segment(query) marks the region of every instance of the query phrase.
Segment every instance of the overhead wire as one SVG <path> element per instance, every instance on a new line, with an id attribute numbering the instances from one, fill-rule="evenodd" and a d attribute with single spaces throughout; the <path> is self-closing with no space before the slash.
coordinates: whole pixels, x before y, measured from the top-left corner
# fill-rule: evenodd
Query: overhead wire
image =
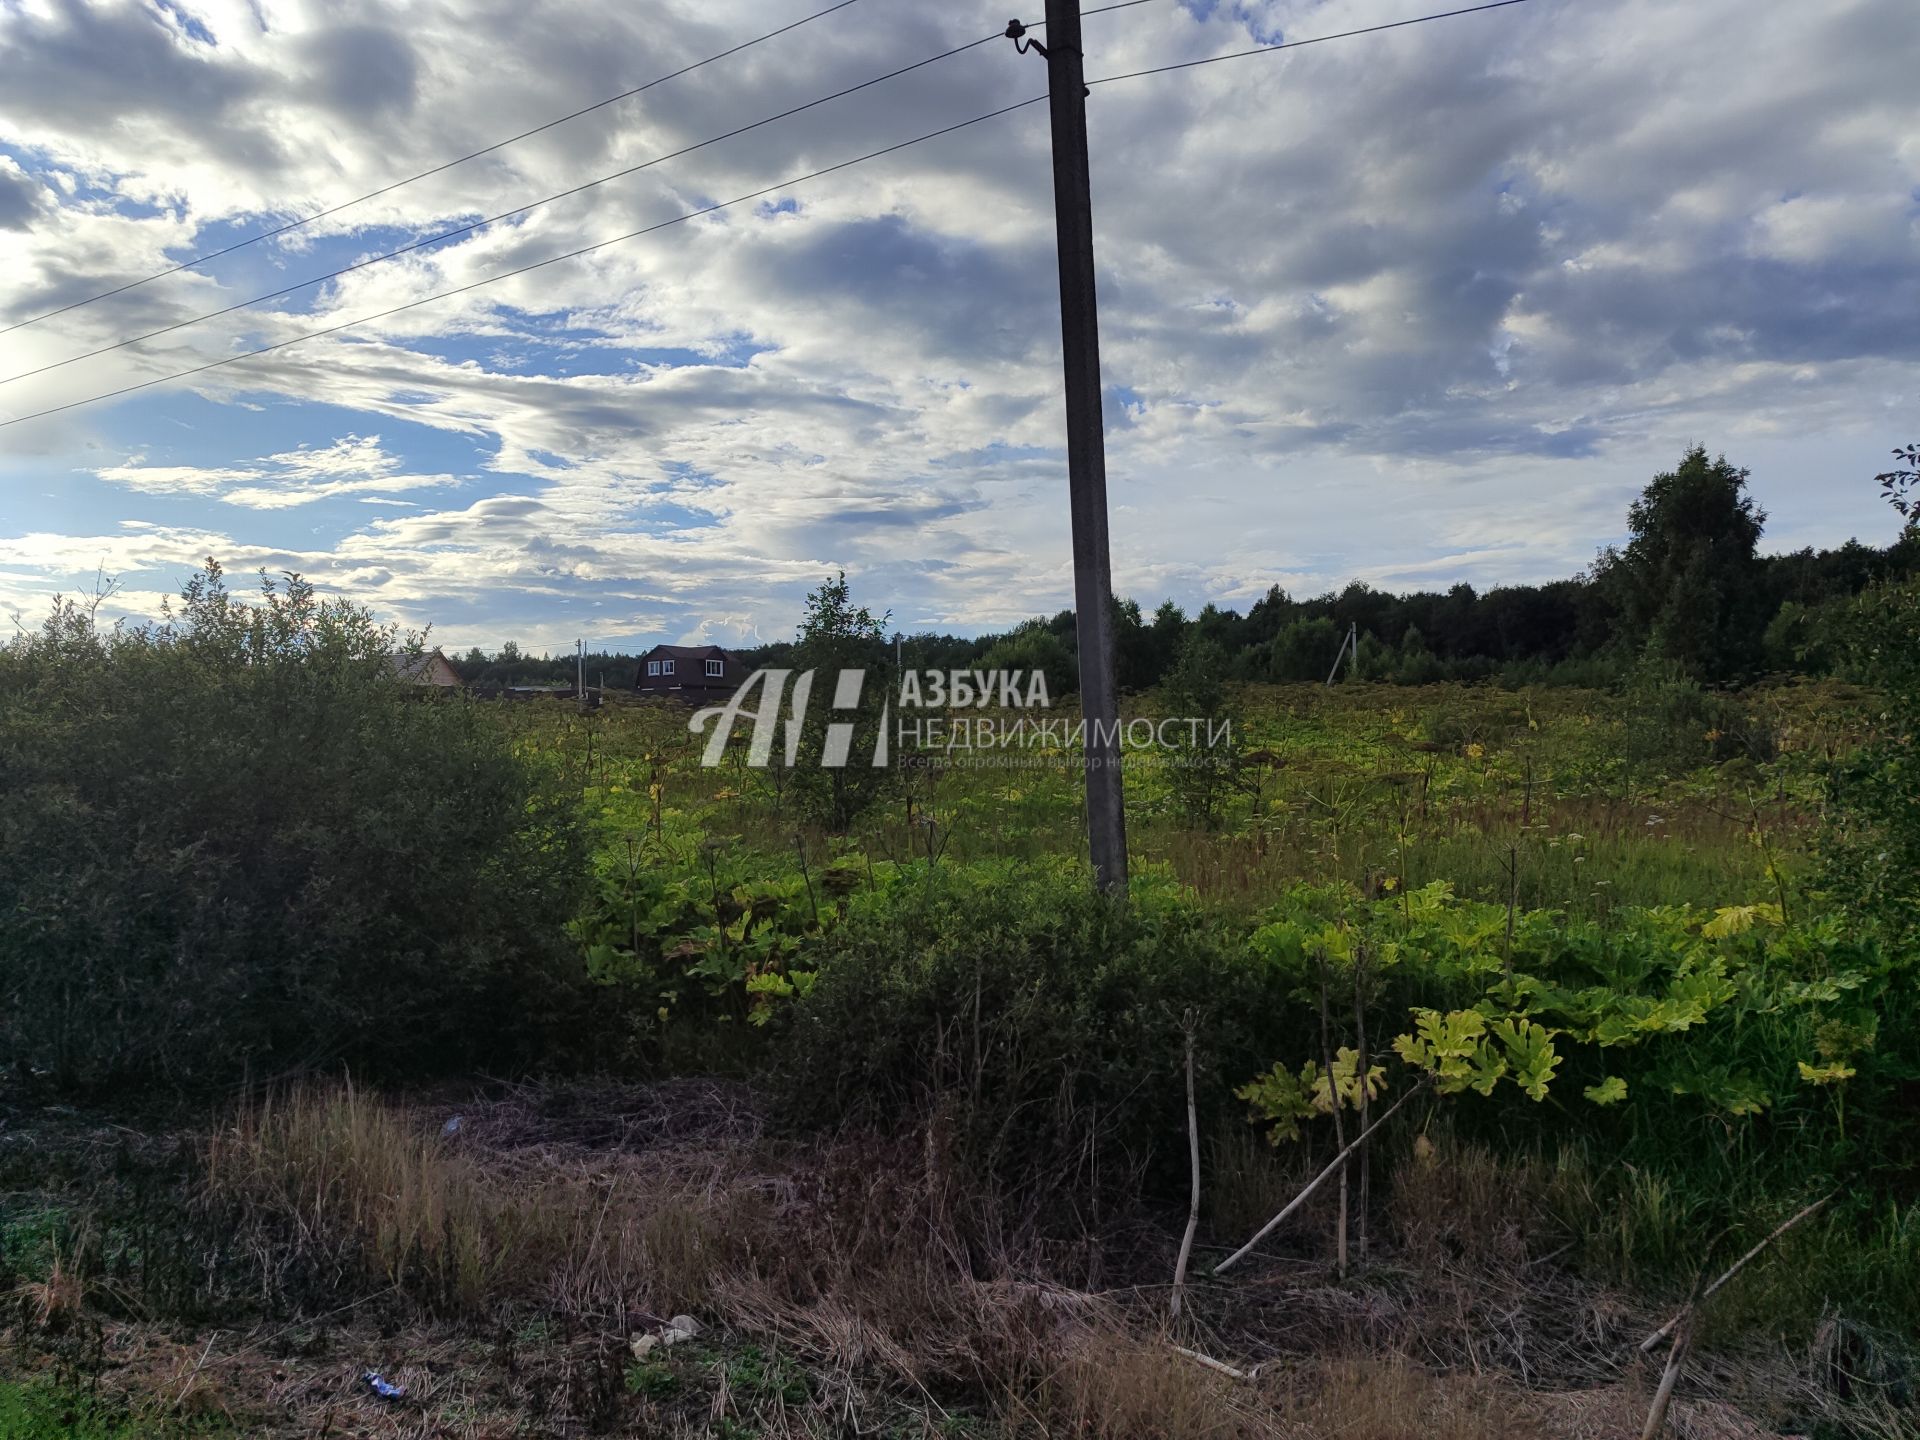
<path id="1" fill-rule="evenodd" d="M 1227 53 L 1090 79 L 1086 83 L 1090 86 L 1191 69 L 1210 64 L 1392 30 L 1527 3 L 1527 0 L 1491 0 L 1487 3 L 1293 41 L 1282 41 Z"/>
<path id="2" fill-rule="evenodd" d="M 154 281 L 190 270 L 263 241 L 287 234 L 365 202 L 393 192 L 406 186 L 442 173 L 589 114 L 645 92 L 667 82 L 737 54 L 753 46 L 778 37 L 854 4 L 858 0 L 839 0 L 834 4 L 792 22 L 634 87 L 415 174 L 389 183 L 364 194 L 336 204 L 293 221 L 261 231 L 219 249 L 213 250 L 127 283 L 5 325 L 0 325 L 0 336 L 141 287 Z M 358 268 L 467 233 L 476 228 L 522 212 L 510 211 L 497 216 L 439 234 L 390 253 L 335 272 L 213 312 L 88 352 L 0 379 L 0 385 L 105 353 L 110 350 L 168 333 L 175 329 L 232 312 L 237 309 L 281 296 L 306 284 L 320 283 Z M 1147 3 L 1164 3 L 1164 0 L 1118 0 L 1118 2 L 1081 12 L 1084 18 Z M 906 68 L 911 69 L 940 60 L 1000 37 L 1000 31 Z M 579 192 L 574 189 L 524 207 L 529 209 Z M 874 84 L 907 72 L 901 69 L 866 83 Z M 701 143 L 710 144 L 743 132 L 734 131 Z M 604 183 L 634 172 L 627 170 L 593 183 Z M 812 103 L 819 104 L 852 92 L 844 91 Z M 655 158 L 650 164 L 675 157 L 669 155 Z M 1042 28 L 1046 22 L 1038 21 L 1031 28 Z M 769 119 L 785 118 L 783 114 Z M 688 153 L 681 150 L 674 155 Z"/>
<path id="3" fill-rule="evenodd" d="M 311 340 L 334 334 L 465 293 L 668 228 L 840 171 L 1039 103 L 1048 97 L 1043 94 L 934 130 L 866 154 L 775 183 L 727 200 L 694 209 L 660 222 L 348 321 L 308 332 L 176 372 L 1 421 L 2 428 L 133 393 L 278 351 Z"/>
<path id="4" fill-rule="evenodd" d="M 159 279 L 190 270 L 260 242 L 295 231 L 314 222 L 484 156 L 664 84 L 849 7 L 858 0 L 838 0 L 835 4 L 622 92 L 389 184 L 303 217 L 266 230 L 133 281 L 0 327 L 1 335 L 138 288 Z"/>
<path id="5" fill-rule="evenodd" d="M 1028 107 L 1048 98 L 1043 94 L 931 131 L 904 141 L 743 194 L 730 199 L 694 209 L 666 220 L 474 281 L 338 324 L 321 328 L 166 375 L 153 378 L 98 394 L 0 421 L 2 428 L 133 393 L 278 351 L 311 340 L 335 334 L 432 303 L 466 293 L 634 239 L 786 189 L 790 188 L 973 126 Z M 1526 0 L 1492 0 L 1488 3 L 1296 41 L 1286 41 L 1221 55 L 1102 77 L 1087 81 L 1088 85 L 1111 83 L 1156 74 L 1189 69 L 1205 64 L 1358 36 L 1526 3 Z M 880 77 L 799 107 L 793 113 L 894 76 L 975 47 L 1001 35 L 997 34 L 974 41 Z M 1147 0 L 1120 0 L 1104 10 L 1123 9 Z M 743 129 L 751 129 L 781 117 L 769 117 Z M 561 197 L 548 197 L 542 204 Z M 488 222 L 477 222 L 471 229 Z M 1092 15 L 1101 11 L 1083 12 Z M 700 145 L 714 143 L 707 140 Z"/>
<path id="6" fill-rule="evenodd" d="M 795 106 L 506 211 L 463 224 L 260 295 L 1 378 L 0 384 L 8 384 L 132 346 L 366 269 L 519 216 L 758 129 L 948 59 L 1002 37 L 1000 32 L 992 33 Z"/>

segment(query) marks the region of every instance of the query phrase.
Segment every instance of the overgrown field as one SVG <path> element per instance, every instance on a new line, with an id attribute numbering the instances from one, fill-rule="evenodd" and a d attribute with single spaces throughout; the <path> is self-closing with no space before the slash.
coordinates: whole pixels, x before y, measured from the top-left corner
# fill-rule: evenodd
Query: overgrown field
<path id="1" fill-rule="evenodd" d="M 485 982 L 548 985 L 484 1079 L 420 1080 L 386 1036 L 348 1081 L 334 1064 L 284 1066 L 186 1121 L 171 1107 L 140 1123 L 19 1104 L 0 1133 L 0 1277 L 11 1289 L 13 1386 L 0 1389 L 0 1434 L 503 1435 L 1637 1436 L 1664 1357 L 1638 1343 L 1739 1255 L 1818 1202 L 1705 1306 L 1672 1417 L 1681 1434 L 1913 1435 L 1920 1304 L 1920 1010 L 1911 945 L 1857 913 L 1836 799 L 1863 756 L 1901 742 L 1882 695 L 1829 681 L 1713 693 L 1649 670 L 1620 692 L 1451 686 L 1254 686 L 1227 694 L 1232 762 L 1207 783 L 1153 758 L 1127 771 L 1132 890 L 1118 905 L 1088 886 L 1077 755 L 1034 746 L 1011 768 L 976 750 L 922 752 L 850 826 L 823 828 L 801 772 L 746 764 L 744 737 L 711 769 L 679 706 L 448 702 L 430 725 L 525 769 L 542 807 L 578 806 L 586 873 L 566 897 L 565 965 Z M 1389 1121 L 1244 1261 L 1211 1273 L 1390 1109 Z M 1170 1290 L 1196 1173 L 1200 1216 L 1177 1318 Z M 435 813 L 458 814 L 459 767 L 446 766 Z M 1175 699 L 1150 691 L 1128 713 L 1165 715 Z M 700 1333 L 649 1345 L 682 1312 Z M 407 1388 L 381 1400 L 364 1370 Z"/>
<path id="2" fill-rule="evenodd" d="M 1211 825 L 1196 825 L 1181 809 L 1167 766 L 1145 763 L 1128 772 L 1128 819 L 1135 874 L 1172 877 L 1206 902 L 1243 912 L 1279 901 L 1292 883 L 1346 882 L 1363 889 L 1445 882 L 1472 899 L 1507 900 L 1517 853 L 1520 903 L 1595 918 L 1614 905 L 1779 899 L 1766 850 L 1794 859 L 1815 831 L 1832 767 L 1875 730 L 1876 701 L 1855 687 L 1824 681 L 1748 691 L 1737 700 L 1658 683 L 1623 694 L 1544 687 L 1526 692 L 1463 686 L 1249 686 L 1235 693 L 1230 709 L 1244 777 Z M 645 857 L 656 872 L 706 876 L 705 843 L 718 842 L 728 883 L 801 875 L 795 835 L 809 830 L 783 792 L 781 772 L 747 768 L 744 743 L 734 743 L 723 766 L 704 769 L 683 708 L 625 704 L 583 714 L 552 705 L 503 707 L 516 742 L 582 786 L 599 836 L 598 871 L 616 875 Z M 1019 751 L 1022 768 L 998 768 L 986 754 L 958 748 L 927 753 L 929 765 L 844 837 L 806 833 L 810 864 L 925 862 L 931 841 L 939 865 L 1085 854 L 1078 757 L 1054 746 Z M 1151 695 L 1128 702 L 1126 715 L 1161 714 Z"/>
<path id="3" fill-rule="evenodd" d="M 1071 754 L 1014 771 L 950 750 L 847 836 L 825 835 L 797 820 L 780 776 L 733 763 L 705 769 L 681 711 L 637 705 L 582 716 L 523 710 L 507 717 L 518 738 L 581 785 L 596 824 L 595 892 L 575 930 L 608 997 L 627 1007 L 654 1063 L 756 1050 L 715 1036 L 762 1027 L 808 1086 L 835 1083 L 833 1106 L 924 1103 L 913 1089 L 970 1083 L 964 1064 L 899 1036 L 936 1034 L 944 1018 L 1003 1014 L 1010 1044 L 1033 1043 L 1021 996 L 1113 983 L 1112 1015 L 1059 1017 L 1062 1057 L 1117 1047 L 1117 1069 L 1087 1079 L 1086 1103 L 1120 1091 L 1107 1133 L 1142 1111 L 1128 1156 L 1155 1151 L 1178 1120 L 1182 1016 L 1218 1014 L 1195 1038 L 1223 1114 L 1233 1091 L 1267 1114 L 1284 1146 L 1327 1146 L 1333 1113 L 1425 1076 L 1446 1098 L 1447 1123 L 1538 1161 L 1588 1167 L 1609 1214 L 1582 1233 L 1579 1249 L 1617 1278 L 1668 1285 L 1726 1235 L 1755 1232 L 1837 1183 L 1847 1194 L 1795 1243 L 1821 1253 L 1783 1271 L 1803 1283 L 1756 1305 L 1768 1322 L 1817 1325 L 1823 1290 L 1875 1320 L 1920 1326 L 1920 1214 L 1912 1184 L 1919 1074 L 1912 956 L 1868 937 L 1818 888 L 1815 850 L 1833 777 L 1881 723 L 1872 696 L 1830 682 L 1712 696 L 1672 682 L 1615 693 L 1451 687 L 1255 687 L 1234 696 L 1240 779 L 1207 825 L 1185 814 L 1166 765 L 1129 773 L 1134 915 L 1117 929 L 1079 903 L 1080 779 Z M 1331 1105 L 1327 1074 L 1345 1074 L 1345 1104 Z M 1361 1088 L 1353 1065 L 1395 1072 Z M 1059 1163 L 1084 1136 L 1062 1137 Z"/>

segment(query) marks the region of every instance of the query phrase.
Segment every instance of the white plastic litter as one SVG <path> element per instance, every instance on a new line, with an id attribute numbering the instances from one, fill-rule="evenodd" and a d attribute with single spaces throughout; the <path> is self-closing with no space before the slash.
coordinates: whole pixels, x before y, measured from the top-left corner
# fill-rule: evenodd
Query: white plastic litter
<path id="1" fill-rule="evenodd" d="M 635 1359 L 643 1359 L 657 1347 L 666 1347 L 694 1337 L 701 1333 L 704 1327 L 692 1316 L 683 1314 L 672 1317 L 666 1324 L 651 1332 L 635 1336 L 629 1344 Z"/>

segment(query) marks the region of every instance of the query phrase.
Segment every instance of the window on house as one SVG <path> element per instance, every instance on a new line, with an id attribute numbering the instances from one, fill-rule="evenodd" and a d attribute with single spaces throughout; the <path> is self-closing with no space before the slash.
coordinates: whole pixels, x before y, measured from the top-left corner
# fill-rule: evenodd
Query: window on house
<path id="1" fill-rule="evenodd" d="M 647 674 L 650 676 L 658 676 L 661 672 L 661 662 L 654 660 L 647 661 Z"/>
<path id="2" fill-rule="evenodd" d="M 724 661 L 714 658 L 710 658 L 705 661 L 705 676 L 715 678 L 722 678 L 724 674 Z"/>
<path id="3" fill-rule="evenodd" d="M 674 672 L 674 660 L 669 658 L 660 662 L 662 667 L 662 674 L 671 676 Z"/>

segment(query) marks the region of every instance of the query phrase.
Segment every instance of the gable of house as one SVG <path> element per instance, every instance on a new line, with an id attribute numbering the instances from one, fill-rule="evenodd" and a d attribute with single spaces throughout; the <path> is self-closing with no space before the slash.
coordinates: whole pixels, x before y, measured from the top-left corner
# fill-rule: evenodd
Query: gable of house
<path id="1" fill-rule="evenodd" d="M 731 693 L 744 677 L 737 660 L 719 646 L 657 645 L 640 657 L 634 689 L 644 692 L 675 692 L 704 694 Z"/>
<path id="2" fill-rule="evenodd" d="M 458 687 L 463 683 L 457 671 L 440 650 L 436 649 L 417 653 L 399 652 L 390 655 L 389 660 L 396 678 L 406 684 L 445 687 Z"/>

